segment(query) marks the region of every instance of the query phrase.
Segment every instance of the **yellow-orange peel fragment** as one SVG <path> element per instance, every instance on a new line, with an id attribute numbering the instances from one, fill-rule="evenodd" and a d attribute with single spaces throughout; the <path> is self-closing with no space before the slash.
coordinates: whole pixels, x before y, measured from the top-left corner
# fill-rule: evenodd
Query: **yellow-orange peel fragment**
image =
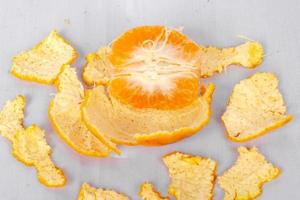
<path id="1" fill-rule="evenodd" d="M 109 80 L 112 73 L 112 66 L 110 62 L 107 57 L 110 51 L 110 47 L 104 47 L 100 49 L 95 53 L 88 54 L 86 57 L 86 64 L 84 68 L 83 74 L 83 78 L 84 82 L 88 85 L 106 85 Z"/>
<path id="2" fill-rule="evenodd" d="M 33 125 L 25 129 L 23 125 L 25 104 L 26 102 L 25 97 L 21 96 L 17 96 L 14 100 L 9 101 L 8 100 L 3 109 L 0 113 L 0 134 L 11 142 L 12 146 L 13 154 L 16 158 L 18 160 L 26 165 L 35 167 L 37 171 L 38 176 L 38 180 L 43 184 L 49 187 L 59 187 L 64 186 L 66 182 L 66 178 L 62 170 L 56 167 L 53 163 L 50 157 L 51 153 L 51 147 L 47 143 L 45 137 L 44 131 L 35 125 Z"/>
<path id="3" fill-rule="evenodd" d="M 63 72 L 59 76 L 57 80 L 56 84 L 58 91 L 54 98 L 51 102 L 49 106 L 49 117 L 52 124 L 54 128 L 61 138 L 76 151 L 84 155 L 101 157 L 106 156 L 112 151 L 90 132 L 84 123 L 82 119 L 81 114 L 80 107 L 83 100 L 84 92 L 83 88 L 80 82 L 77 78 L 75 69 L 69 66 L 65 66 Z"/>
<path id="4" fill-rule="evenodd" d="M 277 177 L 280 173 L 280 170 L 272 165 L 272 164 L 266 161 L 264 156 L 255 148 L 248 149 L 244 147 L 238 147 L 239 156 L 237 160 L 233 166 L 225 172 L 222 176 L 218 177 L 218 182 L 221 188 L 224 189 L 225 194 L 223 200 L 234 200 L 238 199 L 245 200 L 250 200 L 254 199 L 259 196 L 262 192 L 262 187 L 264 183 L 271 181 Z"/>
<path id="5" fill-rule="evenodd" d="M 113 97 L 108 96 L 103 86 L 98 86 L 95 88 L 86 92 L 85 100 L 82 106 L 82 114 L 85 122 L 89 128 L 98 138 L 112 141 L 119 144 L 125 144 L 134 145 L 138 144 L 149 145 L 161 145 L 175 142 L 183 138 L 191 135 L 195 133 L 205 125 L 209 121 L 211 112 L 211 99 L 214 88 L 213 84 L 210 84 L 203 88 L 203 94 L 189 106 L 185 107 L 181 109 L 171 110 L 145 109 L 140 109 L 129 106 L 122 103 Z"/>
<path id="6" fill-rule="evenodd" d="M 151 183 L 146 182 L 142 184 L 140 188 L 139 196 L 144 200 L 169 200 L 169 198 L 165 197 L 161 197 L 161 195 L 159 194 Z"/>
<path id="7" fill-rule="evenodd" d="M 35 46 L 32 50 L 23 52 L 19 54 L 13 58 L 13 64 L 11 69 L 11 73 L 15 76 L 21 79 L 46 84 L 50 84 L 54 82 L 60 72 L 62 71 L 63 65 L 67 64 L 71 64 L 76 58 L 77 54 L 74 48 L 61 36 L 55 31 L 52 31 L 42 42 Z"/>
<path id="8" fill-rule="evenodd" d="M 213 193 L 214 183 L 216 172 L 217 163 L 209 158 L 205 158 L 198 156 L 194 156 L 178 152 L 174 152 L 163 157 L 163 161 L 168 169 L 171 180 L 168 191 L 170 195 L 175 196 L 177 200 L 196 200 L 194 199 L 203 200 L 211 200 L 213 197 Z"/>
<path id="9" fill-rule="evenodd" d="M 9 101 L 8 100 L 0 113 L 0 134 L 11 142 L 13 142 L 14 136 L 18 130 L 22 130 L 23 129 L 24 111 L 26 102 L 25 97 L 24 97 L 20 95 L 13 100 Z"/>
<path id="10" fill-rule="evenodd" d="M 47 144 L 44 131 L 35 125 L 32 125 L 26 129 L 20 130 L 17 132 L 14 138 L 12 147 L 13 151 L 13 155 L 20 161 L 29 166 L 33 166 L 36 168 L 38 176 L 38 180 L 43 184 L 50 187 L 57 187 L 64 186 L 67 180 L 62 170 L 56 167 L 53 163 L 50 157 L 51 153 L 51 147 Z"/>
<path id="11" fill-rule="evenodd" d="M 273 129 L 283 125 L 292 119 L 292 116 L 286 114 L 286 108 L 281 94 L 278 88 L 278 79 L 273 73 L 261 73 L 261 72 L 253 75 L 237 84 L 234 88 L 225 112 L 222 117 L 222 119 L 225 125 L 229 138 L 235 141 L 245 141 L 259 136 Z"/>
<path id="12" fill-rule="evenodd" d="M 83 183 L 82 185 L 77 199 L 80 200 L 129 200 L 129 198 L 123 194 L 122 193 L 118 193 L 112 190 L 105 189 L 99 188 L 98 189 L 93 187 L 86 183 Z"/>

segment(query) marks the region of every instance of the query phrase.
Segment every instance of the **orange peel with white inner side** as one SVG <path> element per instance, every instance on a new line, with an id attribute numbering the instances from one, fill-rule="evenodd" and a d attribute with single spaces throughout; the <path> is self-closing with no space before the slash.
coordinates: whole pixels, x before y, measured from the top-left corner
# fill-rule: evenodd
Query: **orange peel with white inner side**
<path id="1" fill-rule="evenodd" d="M 256 138 L 264 134 L 273 129 L 280 127 L 289 122 L 292 118 L 292 116 L 286 114 L 286 108 L 284 104 L 283 98 L 278 88 L 278 80 L 275 74 L 259 72 L 241 81 L 234 88 L 227 107 L 222 117 L 222 121 L 223 121 L 227 131 L 227 135 L 232 141 L 241 142 Z"/>
<path id="2" fill-rule="evenodd" d="M 103 157 L 108 156 L 112 149 L 110 148 L 91 133 L 88 129 L 83 121 L 81 114 L 80 107 L 83 100 L 84 95 L 84 91 L 83 87 L 77 77 L 75 69 L 67 65 L 59 76 L 56 82 L 56 86 L 58 90 L 58 92 L 50 103 L 48 112 L 50 120 L 54 128 L 60 137 L 70 146 L 76 151 L 81 154 L 90 156 Z M 114 145 L 110 143 L 113 148 L 117 153 L 121 153 Z"/>
<path id="3" fill-rule="evenodd" d="M 51 187 L 61 187 L 65 185 L 67 181 L 63 171 L 57 167 L 55 165 L 51 159 L 51 147 L 47 143 L 45 136 L 44 131 L 37 126 L 33 125 L 25 129 L 23 125 L 24 117 L 24 113 L 26 101 L 24 96 L 19 95 L 13 100 L 7 102 L 4 107 L 0 113 L 0 134 L 12 143 L 12 151 L 15 158 L 21 162 L 28 166 L 32 166 L 36 169 L 39 181 L 46 186 Z"/>
<path id="4" fill-rule="evenodd" d="M 162 197 L 160 194 L 154 187 L 151 183 L 147 182 L 144 183 L 140 186 L 140 190 L 139 195 L 142 199 L 143 200 L 171 200 L 167 197 Z"/>
<path id="5" fill-rule="evenodd" d="M 198 199 L 205 200 L 210 200 L 213 198 L 213 194 L 214 182 L 216 174 L 217 163 L 213 160 L 199 156 L 195 156 L 179 152 L 174 152 L 164 156 L 163 159 L 164 164 L 166 165 L 168 169 L 171 182 L 169 185 L 168 192 L 171 195 L 175 196 L 177 200 L 194 200 Z"/>
<path id="6" fill-rule="evenodd" d="M 77 200 L 129 200 L 129 198 L 125 195 L 121 193 L 116 192 L 112 190 L 105 189 L 99 188 L 95 188 L 86 183 L 83 183 L 80 190 Z"/>
<path id="7" fill-rule="evenodd" d="M 234 165 L 220 176 L 218 178 L 218 183 L 223 190 L 225 194 L 223 200 L 235 200 L 237 199 L 250 200 L 256 199 L 262 192 L 262 188 L 265 183 L 273 180 L 280 174 L 280 170 L 267 161 L 265 158 L 255 147 L 248 149 L 244 147 L 239 147 L 238 150 L 239 156 L 236 161 Z"/>
<path id="8" fill-rule="evenodd" d="M 40 83 L 45 84 L 52 84 L 56 79 L 59 74 L 62 70 L 65 64 L 71 64 L 77 57 L 77 53 L 73 47 L 61 36 L 55 31 L 52 31 L 44 40 L 37 45 L 31 50 L 23 52 L 17 55 L 13 59 L 13 64 L 11 69 L 11 73 L 15 76 L 23 80 L 31 81 Z"/>
<path id="9" fill-rule="evenodd" d="M 86 92 L 85 100 L 82 105 L 82 115 L 86 124 L 96 137 L 103 139 L 103 138 L 119 144 L 135 145 L 139 144 L 146 145 L 162 145 L 175 142 L 185 137 L 192 135 L 202 128 L 209 121 L 211 113 L 211 98 L 214 88 L 215 87 L 211 84 L 203 89 L 204 93 L 190 105 L 180 109 L 170 110 L 146 109 L 142 109 L 131 107 L 122 103 L 115 98 L 107 96 L 104 86 L 98 86 L 95 88 Z"/>

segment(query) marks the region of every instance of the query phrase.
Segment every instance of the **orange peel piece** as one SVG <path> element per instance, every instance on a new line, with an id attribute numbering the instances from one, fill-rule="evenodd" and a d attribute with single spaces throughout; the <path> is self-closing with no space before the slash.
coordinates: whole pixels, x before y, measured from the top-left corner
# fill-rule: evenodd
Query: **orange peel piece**
<path id="1" fill-rule="evenodd" d="M 98 189 L 93 187 L 86 183 L 83 183 L 80 190 L 78 197 L 78 200 L 129 200 L 129 198 L 123 194 L 122 193 L 118 193 L 112 190 L 110 190 L 99 188 Z"/>
<path id="2" fill-rule="evenodd" d="M 172 110 L 140 109 L 123 104 L 113 97 L 107 96 L 104 86 L 98 86 L 95 88 L 86 92 L 84 103 L 82 105 L 82 115 L 86 124 L 95 135 L 97 137 L 102 140 L 108 140 L 119 144 L 138 145 L 136 144 L 151 145 L 162 145 L 175 142 L 185 137 L 187 137 L 195 133 L 209 122 L 211 111 L 211 97 L 215 87 L 210 83 L 204 90 L 202 95 L 191 105 L 181 109 Z"/>
<path id="3" fill-rule="evenodd" d="M 255 148 L 248 149 L 244 147 L 239 147 L 238 149 L 239 155 L 238 159 L 232 167 L 225 172 L 222 176 L 218 177 L 218 182 L 220 186 L 225 192 L 224 200 L 233 200 L 237 199 L 250 200 L 254 199 L 259 196 L 262 192 L 262 187 L 264 183 L 271 181 L 277 177 L 280 173 L 280 170 L 272 165 L 266 161 L 264 156 Z"/>
<path id="4" fill-rule="evenodd" d="M 24 117 L 24 113 L 26 101 L 24 96 L 19 95 L 13 100 L 7 101 L 4 107 L 0 113 L 0 134 L 12 143 L 13 154 L 16 159 L 28 166 L 33 166 L 36 168 L 38 176 L 38 180 L 43 184 L 49 187 L 61 187 L 65 185 L 67 180 L 62 170 L 56 167 L 53 163 L 50 157 L 51 155 L 51 147 L 47 143 L 45 136 L 44 131 L 35 125 L 30 126 L 25 130 L 23 125 Z"/>
<path id="5" fill-rule="evenodd" d="M 200 72 L 200 76 L 204 78 L 209 77 L 215 74 L 215 73 L 219 73 L 223 71 L 226 67 L 233 64 L 242 66 L 246 68 L 254 68 L 262 63 L 263 55 L 263 48 L 261 44 L 252 40 L 251 42 L 247 42 L 241 45 L 229 48 L 225 48 L 221 49 L 214 47 L 210 46 L 210 47 L 200 47 L 199 59 L 197 64 L 199 67 Z"/>
<path id="6" fill-rule="evenodd" d="M 260 72 L 253 75 L 248 78 L 241 81 L 234 88 L 225 112 L 222 117 L 224 123 L 226 128 L 228 137 L 232 140 L 239 142 L 246 141 L 258 137 L 273 129 L 281 126 L 293 119 L 291 115 L 286 115 L 286 108 L 281 94 L 278 88 L 278 79 L 273 73 L 264 73 Z"/>
<path id="7" fill-rule="evenodd" d="M 146 182 L 142 184 L 140 188 L 139 196 L 144 200 L 168 200 L 170 199 L 166 197 L 162 197 L 157 191 L 151 183 Z"/>
<path id="8" fill-rule="evenodd" d="M 23 128 L 24 112 L 26 101 L 25 97 L 20 95 L 13 100 L 9 101 L 8 100 L 3 108 L 3 109 L 0 113 L 0 134 L 11 142 L 13 142 L 14 136 L 18 130 L 24 129 Z"/>
<path id="9" fill-rule="evenodd" d="M 174 152 L 163 157 L 163 161 L 168 169 L 171 180 L 168 191 L 169 194 L 175 196 L 177 200 L 193 200 L 197 199 L 206 200 L 211 200 L 213 197 L 214 180 L 215 180 L 217 164 L 216 162 L 208 158 L 204 158 L 199 156 L 194 156 L 178 152 Z"/>
<path id="10" fill-rule="evenodd" d="M 108 55 L 110 51 L 110 47 L 105 47 L 101 48 L 95 53 L 88 54 L 86 57 L 86 63 L 84 67 L 83 75 L 83 79 L 86 84 L 91 86 L 94 85 L 106 85 L 111 77 L 110 78 L 112 71 L 112 66 L 109 60 L 108 59 Z"/>
<path id="11" fill-rule="evenodd" d="M 65 142 L 76 151 L 81 154 L 90 156 L 103 157 L 108 156 L 111 150 L 90 132 L 84 123 L 82 119 L 81 114 L 80 107 L 83 100 L 84 92 L 83 87 L 77 77 L 75 69 L 69 66 L 65 66 L 63 72 L 59 76 L 57 80 L 56 84 L 58 91 L 54 98 L 50 103 L 48 112 L 50 120 L 54 128 L 58 134 L 62 139 Z"/>
<path id="12" fill-rule="evenodd" d="M 16 159 L 28 166 L 33 166 L 36 168 L 38 176 L 38 180 L 43 184 L 50 187 L 60 187 L 65 185 L 67 181 L 63 171 L 54 165 L 50 157 L 51 153 L 51 147 L 47 143 L 45 137 L 44 131 L 35 125 L 31 125 L 31 126 L 24 130 L 20 130 L 16 133 L 14 138 L 12 147 L 13 151 L 13 155 L 17 158 Z"/>
<path id="13" fill-rule="evenodd" d="M 40 83 L 45 84 L 52 84 L 62 70 L 64 64 L 70 64 L 77 58 L 77 54 L 74 48 L 61 36 L 55 31 L 52 31 L 42 42 L 35 46 L 32 50 L 28 51 L 22 52 L 13 58 L 13 64 L 11 69 L 11 73 L 15 76 L 23 80 L 31 81 Z"/>

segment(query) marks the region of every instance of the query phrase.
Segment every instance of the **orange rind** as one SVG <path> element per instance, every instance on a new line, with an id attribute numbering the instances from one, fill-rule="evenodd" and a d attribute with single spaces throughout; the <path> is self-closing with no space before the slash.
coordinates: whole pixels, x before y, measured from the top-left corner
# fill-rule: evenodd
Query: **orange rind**
<path id="1" fill-rule="evenodd" d="M 139 195 L 142 199 L 143 200 L 170 200 L 170 199 L 166 197 L 162 197 L 157 191 L 151 183 L 146 182 L 141 185 Z"/>
<path id="2" fill-rule="evenodd" d="M 99 188 L 98 189 L 93 187 L 86 183 L 83 183 L 80 190 L 77 200 L 129 200 L 129 198 L 125 195 L 121 193 L 118 193 L 112 190 L 110 190 Z"/>
<path id="3" fill-rule="evenodd" d="M 49 187 L 60 187 L 65 185 L 67 180 L 65 176 L 63 171 L 54 165 L 50 157 L 51 153 L 51 147 L 47 144 L 44 131 L 35 125 L 32 125 L 26 129 L 20 130 L 16 133 L 14 138 L 12 147 L 13 151 L 13 155 L 17 158 L 16 159 L 28 166 L 34 166 L 37 172 L 38 176 L 38 180 L 43 184 Z"/>
<path id="4" fill-rule="evenodd" d="M 100 49 L 95 53 L 88 54 L 86 57 L 86 64 L 84 68 L 83 75 L 83 79 L 86 84 L 90 86 L 97 85 L 106 85 L 111 77 L 112 69 L 113 69 L 111 64 L 109 60 L 108 59 L 108 55 L 110 51 L 110 47 L 104 47 Z"/>
<path id="5" fill-rule="evenodd" d="M 42 42 L 35 46 L 32 50 L 28 51 L 22 52 L 13 58 L 13 64 L 11 69 L 11 73 L 15 76 L 23 80 L 31 81 L 40 83 L 45 84 L 52 84 L 62 70 L 62 69 L 65 64 L 70 64 L 77 58 L 77 54 L 74 48 L 61 36 L 55 31 L 52 31 Z"/>
<path id="6" fill-rule="evenodd" d="M 200 129 L 209 121 L 211 112 L 211 98 L 214 88 L 215 87 L 211 84 L 204 89 L 204 94 L 201 96 L 189 106 L 181 109 L 172 110 L 142 109 L 131 107 L 122 103 L 113 97 L 107 96 L 104 86 L 97 86 L 96 88 L 87 91 L 82 107 L 82 115 L 86 124 L 96 137 L 103 140 L 109 140 L 118 144 L 137 145 L 137 144 L 150 145 L 162 145 L 175 142 L 183 138 L 194 134 Z"/>
<path id="7" fill-rule="evenodd" d="M 76 151 L 81 154 L 90 156 L 103 157 L 108 156 L 111 151 L 111 148 L 109 148 L 90 132 L 82 120 L 80 108 L 84 96 L 84 92 L 83 87 L 77 77 L 75 69 L 68 66 L 64 66 L 64 70 L 59 76 L 55 84 L 59 92 L 54 97 L 49 106 L 49 117 L 52 124 L 54 128 L 58 134 L 63 140 L 65 142 Z"/>
<path id="8" fill-rule="evenodd" d="M 193 200 L 197 199 L 206 200 L 211 200 L 213 197 L 214 180 L 215 180 L 217 164 L 216 162 L 208 158 L 204 158 L 199 156 L 194 156 L 178 152 L 174 152 L 163 157 L 163 161 L 168 169 L 171 180 L 168 191 L 169 194 L 176 197 L 177 200 Z"/>
<path id="9" fill-rule="evenodd" d="M 224 123 L 226 128 L 228 137 L 234 141 L 240 142 L 249 140 L 260 136 L 271 130 L 282 126 L 291 120 L 293 116 L 285 114 L 286 108 L 281 94 L 278 88 L 278 79 L 273 73 L 264 73 L 260 72 L 253 75 L 248 78 L 241 81 L 234 88 L 225 112 L 222 117 Z"/>
<path id="10" fill-rule="evenodd" d="M 12 152 L 16 159 L 28 166 L 32 166 L 36 169 L 39 181 L 46 186 L 51 187 L 61 187 L 65 185 L 67 180 L 62 170 L 55 166 L 50 157 L 51 155 L 51 147 L 47 143 L 45 136 L 44 131 L 35 125 L 32 125 L 25 130 L 23 125 L 25 105 L 26 103 L 25 97 L 19 95 L 13 100 L 9 101 L 8 100 L 3 109 L 0 113 L 0 134 L 12 143 Z"/>
<path id="11" fill-rule="evenodd" d="M 26 102 L 26 100 L 24 96 L 19 95 L 13 100 L 9 101 L 8 100 L 3 108 L 3 109 L 0 113 L 0 134 L 11 142 L 13 142 L 14 136 L 16 132 L 23 129 L 24 113 L 25 106 Z"/>
<path id="12" fill-rule="evenodd" d="M 218 182 L 221 188 L 224 190 L 225 194 L 223 200 L 234 200 L 238 199 L 247 200 L 251 200 L 257 198 L 262 192 L 262 188 L 265 182 L 269 182 L 276 178 L 280 174 L 280 170 L 272 165 L 266 161 L 264 156 L 255 148 L 248 149 L 244 147 L 239 147 L 238 149 L 239 155 L 238 159 L 232 167 L 225 172 L 222 176 L 218 177 Z"/>

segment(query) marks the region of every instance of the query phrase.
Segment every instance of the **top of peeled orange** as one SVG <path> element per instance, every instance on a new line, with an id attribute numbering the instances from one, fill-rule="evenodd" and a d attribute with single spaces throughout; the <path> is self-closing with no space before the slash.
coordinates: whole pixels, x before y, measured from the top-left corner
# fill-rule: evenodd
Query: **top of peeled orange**
<path id="1" fill-rule="evenodd" d="M 146 108 L 169 109 L 180 108 L 191 104 L 199 95 L 199 77 L 195 66 L 197 55 L 200 47 L 186 36 L 175 29 L 171 29 L 161 26 L 144 26 L 132 29 L 122 35 L 112 43 L 109 59 L 114 67 L 114 72 L 108 88 L 110 95 L 116 97 L 122 102 L 138 108 Z"/>

